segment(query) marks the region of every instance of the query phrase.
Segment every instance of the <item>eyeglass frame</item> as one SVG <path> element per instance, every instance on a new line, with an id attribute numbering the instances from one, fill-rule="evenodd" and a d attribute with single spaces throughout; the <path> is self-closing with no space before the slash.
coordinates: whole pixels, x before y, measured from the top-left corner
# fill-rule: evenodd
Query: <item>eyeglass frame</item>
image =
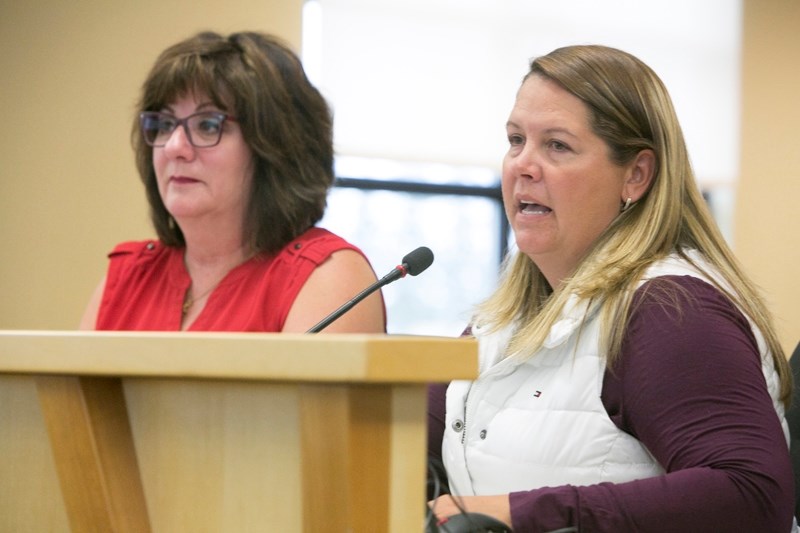
<path id="1" fill-rule="evenodd" d="M 182 126 L 190 145 L 196 148 L 210 148 L 216 146 L 220 143 L 223 133 L 223 126 L 226 121 L 239 122 L 235 117 L 219 111 L 200 111 L 189 115 L 181 119 L 169 113 L 154 111 L 144 111 L 139 113 L 139 121 L 140 129 L 144 142 L 149 146 L 155 148 L 160 148 L 165 146 L 178 127 Z M 204 145 L 199 146 L 195 144 L 188 126 L 188 120 L 201 115 L 208 115 L 216 117 L 220 122 L 220 128 L 216 143 Z M 156 144 L 155 141 L 150 142 L 144 128 L 144 120 L 154 116 L 166 116 L 175 119 L 175 127 L 170 131 L 166 141 L 162 144 Z"/>

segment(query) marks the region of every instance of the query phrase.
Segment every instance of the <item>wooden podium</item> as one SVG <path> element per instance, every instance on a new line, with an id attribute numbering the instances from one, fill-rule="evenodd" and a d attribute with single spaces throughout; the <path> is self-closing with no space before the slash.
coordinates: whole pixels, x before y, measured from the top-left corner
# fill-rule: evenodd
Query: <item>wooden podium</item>
<path id="1" fill-rule="evenodd" d="M 378 335 L 333 335 L 0 331 L 0 531 L 146 532 L 411 532 L 423 530 L 426 468 L 426 383 L 477 376 L 477 347 L 474 340 Z"/>

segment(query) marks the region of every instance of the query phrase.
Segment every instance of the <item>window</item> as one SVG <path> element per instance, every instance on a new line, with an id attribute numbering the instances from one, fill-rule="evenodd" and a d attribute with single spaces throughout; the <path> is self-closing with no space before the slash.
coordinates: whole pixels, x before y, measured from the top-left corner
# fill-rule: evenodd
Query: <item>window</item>
<path id="1" fill-rule="evenodd" d="M 500 262 L 505 253 L 507 228 L 497 176 L 489 169 L 423 164 L 416 165 L 394 161 L 339 157 L 335 168 L 340 183 L 331 191 L 328 209 L 321 225 L 357 244 L 368 255 L 379 278 L 392 270 L 406 254 L 420 246 L 426 246 L 434 252 L 434 264 L 417 277 L 407 277 L 384 287 L 389 333 L 458 336 L 469 321 L 471 307 L 490 293 L 495 284 Z"/>

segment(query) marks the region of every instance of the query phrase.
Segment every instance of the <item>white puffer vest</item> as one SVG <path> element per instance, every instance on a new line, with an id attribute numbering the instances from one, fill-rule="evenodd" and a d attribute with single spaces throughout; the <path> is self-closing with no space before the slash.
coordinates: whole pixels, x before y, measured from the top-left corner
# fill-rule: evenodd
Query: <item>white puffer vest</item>
<path id="1" fill-rule="evenodd" d="M 512 331 L 510 327 L 492 334 L 476 326 L 472 331 L 479 342 L 480 377 L 475 381 L 453 381 L 448 389 L 443 457 L 452 493 L 460 495 L 492 495 L 565 484 L 586 485 L 607 482 L 618 483 L 661 475 L 664 470 L 637 439 L 618 429 L 608 415 L 601 401 L 602 384 L 606 365 L 599 351 L 599 322 L 597 305 L 589 308 L 586 301 L 573 297 L 568 302 L 539 352 L 522 362 L 504 357 Z M 762 369 L 788 441 L 788 429 L 778 397 L 779 380 L 763 338 L 758 330 L 753 327 L 762 356 Z M 691 275 L 708 281 L 706 277 L 676 255 L 650 267 L 642 281 L 663 275 Z M 691 259 L 708 271 L 699 255 L 691 254 Z"/>

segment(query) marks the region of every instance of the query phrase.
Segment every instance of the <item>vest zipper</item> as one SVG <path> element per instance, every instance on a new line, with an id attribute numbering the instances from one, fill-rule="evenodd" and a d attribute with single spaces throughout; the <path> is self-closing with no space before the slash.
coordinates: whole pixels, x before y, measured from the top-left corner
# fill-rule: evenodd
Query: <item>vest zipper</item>
<path id="1" fill-rule="evenodd" d="M 467 428 L 467 421 L 472 418 L 469 412 L 470 401 L 470 397 L 473 393 L 473 388 L 477 389 L 478 385 L 477 380 L 472 382 L 469 388 L 465 397 L 465 402 L 464 417 L 462 430 L 461 435 L 461 445 L 465 444 Z"/>

